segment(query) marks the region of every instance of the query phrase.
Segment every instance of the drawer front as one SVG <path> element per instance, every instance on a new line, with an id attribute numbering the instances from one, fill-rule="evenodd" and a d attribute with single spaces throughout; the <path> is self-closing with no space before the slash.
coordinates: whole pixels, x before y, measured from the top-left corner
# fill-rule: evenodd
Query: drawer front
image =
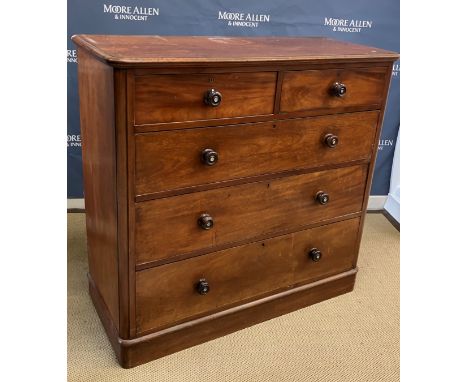
<path id="1" fill-rule="evenodd" d="M 283 81 L 281 97 L 280 109 L 281 113 L 290 112 L 323 109 L 329 109 L 365 106 L 376 108 L 380 108 L 385 98 L 385 89 L 386 79 L 388 68 L 377 67 L 373 68 L 341 69 L 297 71 L 285 72 Z M 343 84 L 346 88 L 346 93 L 342 96 L 335 95 L 334 88 L 335 83 Z"/>
<path id="2" fill-rule="evenodd" d="M 302 283 L 319 279 L 351 269 L 355 253 L 359 219 L 353 219 L 262 241 L 140 271 L 136 275 L 136 303 L 137 331 L 141 332 L 159 328 L 256 298 Z M 200 294 L 197 289 L 200 279 L 205 279 L 210 290 L 205 294 Z M 318 249 L 321 255 L 319 261 L 312 261 L 312 248 Z"/>
<path id="3" fill-rule="evenodd" d="M 135 76 L 134 121 L 136 125 L 214 119 L 243 116 L 266 115 L 273 113 L 277 72 L 257 72 L 255 73 L 237 73 L 153 75 Z M 221 93 L 221 103 L 217 106 L 212 106 L 209 101 L 205 102 L 205 96 L 212 88 Z"/>
<path id="4" fill-rule="evenodd" d="M 366 112 L 281 121 L 273 123 L 250 124 L 215 127 L 137 135 L 135 139 L 136 150 L 135 179 L 136 195 L 140 195 L 235 179 L 296 169 L 311 168 L 317 166 L 370 158 L 379 112 Z M 217 160 L 213 166 L 202 154 L 207 150 L 214 150 L 217 156 Z M 324 139 L 328 136 L 336 136 L 339 142 L 335 147 Z"/>
<path id="5" fill-rule="evenodd" d="M 294 230 L 312 223 L 360 211 L 362 207 L 367 169 L 367 164 L 288 177 L 266 181 L 222 188 L 172 197 L 153 200 L 136 204 L 135 248 L 137 265 L 196 251 L 208 251 L 215 247 L 272 234 L 280 233 L 286 230 Z M 203 229 L 198 222 L 204 214 L 210 215 L 214 222 L 211 229 Z M 329 194 L 329 202 L 323 206 L 315 199 L 320 190 Z"/>

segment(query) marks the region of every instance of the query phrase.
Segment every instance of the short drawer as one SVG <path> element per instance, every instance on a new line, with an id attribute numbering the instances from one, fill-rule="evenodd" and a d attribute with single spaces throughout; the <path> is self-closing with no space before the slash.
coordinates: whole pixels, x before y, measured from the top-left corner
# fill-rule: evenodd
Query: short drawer
<path id="1" fill-rule="evenodd" d="M 360 211 L 362 207 L 368 165 L 359 165 L 331 170 L 286 177 L 277 179 L 222 188 L 137 203 L 135 209 L 135 250 L 137 265 L 197 251 L 207 252 L 219 246 L 298 229 L 306 225 Z"/>
<path id="2" fill-rule="evenodd" d="M 352 268 L 355 255 L 359 218 L 344 221 L 221 251 L 137 272 L 136 277 L 136 311 L 137 329 L 138 333 L 171 325 L 192 318 L 270 294 L 276 291 L 343 272 Z"/>
<path id="3" fill-rule="evenodd" d="M 260 175 L 298 169 L 305 169 L 323 165 L 341 163 L 356 160 L 370 160 L 379 112 L 363 112 L 274 122 L 213 127 L 136 135 L 135 140 L 135 192 L 136 196 Z M 210 156 L 203 156 L 212 151 L 216 157 L 210 163 Z"/>
<path id="4" fill-rule="evenodd" d="M 389 68 L 383 67 L 374 67 L 372 68 L 334 69 L 321 70 L 293 71 L 285 72 L 282 85 L 280 109 L 282 113 L 312 110 L 329 109 L 342 109 L 358 107 L 380 108 L 386 96 L 386 79 Z M 343 85 L 346 90 L 343 94 Z"/>
<path id="5" fill-rule="evenodd" d="M 134 121 L 136 125 L 191 121 L 273 114 L 277 72 L 256 72 L 254 73 L 235 73 L 144 75 L 135 77 L 134 92 Z M 208 94 L 213 89 L 219 93 Z"/>

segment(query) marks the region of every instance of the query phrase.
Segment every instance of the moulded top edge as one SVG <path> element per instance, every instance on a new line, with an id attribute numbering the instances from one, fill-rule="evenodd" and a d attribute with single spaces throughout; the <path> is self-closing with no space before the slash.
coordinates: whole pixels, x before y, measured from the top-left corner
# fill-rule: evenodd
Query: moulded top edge
<path id="1" fill-rule="evenodd" d="M 297 62 L 354 61 L 394 61 L 399 58 L 398 53 L 372 47 L 339 41 L 324 37 L 236 37 L 214 36 L 162 36 L 98 35 L 75 35 L 71 38 L 75 44 L 85 49 L 94 55 L 112 65 L 119 66 L 138 66 L 156 64 L 170 64 L 235 63 Z"/>

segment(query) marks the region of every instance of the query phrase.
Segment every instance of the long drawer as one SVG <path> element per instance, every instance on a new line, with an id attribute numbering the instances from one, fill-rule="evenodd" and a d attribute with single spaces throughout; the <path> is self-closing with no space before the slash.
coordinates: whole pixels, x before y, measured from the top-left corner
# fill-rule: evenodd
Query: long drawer
<path id="1" fill-rule="evenodd" d="M 254 73 L 219 73 L 147 75 L 135 77 L 134 100 L 134 123 L 138 125 L 188 121 L 193 121 L 248 116 L 273 114 L 276 86 L 277 72 L 256 72 Z"/>
<path id="2" fill-rule="evenodd" d="M 136 204 L 135 247 L 136 263 L 140 264 L 197 251 L 209 251 L 219 246 L 282 232 L 295 230 L 316 222 L 361 211 L 367 174 L 367 164 L 280 178 L 272 180 L 227 187 L 166 198 L 157 199 Z"/>
<path id="3" fill-rule="evenodd" d="M 203 128 L 146 134 L 137 134 L 135 138 L 135 192 L 137 196 L 148 194 L 247 177 L 345 162 L 363 159 L 370 160 L 379 112 L 357 113 L 288 120 L 269 123 L 250 124 Z M 215 156 L 211 163 L 207 152 L 211 152 Z"/>
<path id="4" fill-rule="evenodd" d="M 355 251 L 359 219 L 357 218 L 277 237 L 271 239 L 229 249 L 137 272 L 136 277 L 136 305 L 137 331 L 142 332 L 174 324 L 183 320 L 263 296 L 275 291 L 342 272 L 351 269 Z"/>

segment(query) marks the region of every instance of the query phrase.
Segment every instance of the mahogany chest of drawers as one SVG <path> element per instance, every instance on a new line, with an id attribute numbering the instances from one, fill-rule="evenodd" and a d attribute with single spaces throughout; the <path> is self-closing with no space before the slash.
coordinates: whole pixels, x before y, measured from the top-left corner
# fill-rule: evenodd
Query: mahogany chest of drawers
<path id="1" fill-rule="evenodd" d="M 90 294 L 122 367 L 131 367 L 352 290 L 355 282 L 357 257 L 385 103 L 396 53 L 322 38 L 250 38 L 74 35 L 73 40 L 78 46 L 78 65 Z"/>

